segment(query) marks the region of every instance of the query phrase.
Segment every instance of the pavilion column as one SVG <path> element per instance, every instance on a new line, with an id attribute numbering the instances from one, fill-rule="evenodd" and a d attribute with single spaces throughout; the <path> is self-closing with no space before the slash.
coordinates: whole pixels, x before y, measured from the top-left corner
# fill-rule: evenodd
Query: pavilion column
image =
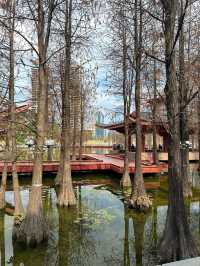
<path id="1" fill-rule="evenodd" d="M 191 135 L 192 139 L 192 150 L 194 153 L 195 147 L 195 143 L 194 134 Z"/>
<path id="2" fill-rule="evenodd" d="M 168 133 L 165 133 L 163 136 L 163 151 L 166 152 L 168 151 L 169 140 L 169 136 Z"/>

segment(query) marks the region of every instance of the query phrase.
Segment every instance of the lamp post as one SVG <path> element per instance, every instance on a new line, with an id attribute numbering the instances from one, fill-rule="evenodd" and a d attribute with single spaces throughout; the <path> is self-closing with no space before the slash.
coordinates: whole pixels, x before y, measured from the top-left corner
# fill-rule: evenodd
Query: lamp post
<path id="1" fill-rule="evenodd" d="M 53 149 L 53 148 L 55 145 L 55 141 L 52 139 L 49 139 L 45 140 L 45 145 L 47 148 L 47 159 L 48 161 L 52 161 Z"/>
<path id="2" fill-rule="evenodd" d="M 34 145 L 34 140 L 29 138 L 27 140 L 26 138 L 25 145 L 28 146 L 28 151 L 27 158 L 28 160 L 32 160 L 32 148 Z"/>

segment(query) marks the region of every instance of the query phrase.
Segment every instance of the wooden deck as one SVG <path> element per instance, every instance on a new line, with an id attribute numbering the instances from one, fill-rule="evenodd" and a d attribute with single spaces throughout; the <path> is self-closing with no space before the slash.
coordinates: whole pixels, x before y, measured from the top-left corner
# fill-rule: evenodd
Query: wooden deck
<path id="1" fill-rule="evenodd" d="M 76 171 L 77 172 L 81 171 L 104 170 L 110 170 L 117 173 L 122 174 L 123 172 L 124 163 L 122 159 L 118 158 L 113 158 L 109 156 L 97 154 L 86 155 L 89 159 L 90 160 L 76 161 L 71 161 L 71 167 L 72 171 Z M 166 166 L 166 164 L 162 164 L 159 166 L 153 165 L 149 163 L 144 162 L 142 165 L 142 170 L 144 174 L 156 174 L 161 172 Z M 29 161 L 19 161 L 21 162 L 17 162 L 17 169 L 18 173 L 32 173 L 33 169 L 33 162 Z M 57 161 L 52 161 L 50 162 L 47 161 L 43 162 L 43 172 L 50 173 L 54 173 L 58 171 L 59 162 Z M 130 173 L 134 173 L 135 171 L 135 166 L 133 162 L 131 162 L 129 167 Z M 0 162 L 0 173 L 2 173 L 3 169 L 3 162 Z M 11 172 L 11 164 L 9 164 L 8 167 L 8 172 Z"/>
<path id="2" fill-rule="evenodd" d="M 188 259 L 175 262 L 165 264 L 159 265 L 162 266 L 200 266 L 200 257 L 195 257 L 197 258 Z"/>
<path id="3" fill-rule="evenodd" d="M 114 156 L 108 156 L 104 155 L 94 154 L 95 155 L 90 155 L 94 158 L 100 160 L 102 160 L 104 163 L 108 168 L 108 169 L 118 173 L 121 174 L 123 173 L 124 163 L 125 162 L 121 159 Z M 161 172 L 166 166 L 166 164 L 162 164 L 159 166 L 157 166 L 147 162 L 143 162 L 142 165 L 142 170 L 144 174 L 156 174 Z M 129 165 L 129 169 L 130 173 L 134 173 L 135 171 L 135 166 L 134 162 L 131 162 Z"/>

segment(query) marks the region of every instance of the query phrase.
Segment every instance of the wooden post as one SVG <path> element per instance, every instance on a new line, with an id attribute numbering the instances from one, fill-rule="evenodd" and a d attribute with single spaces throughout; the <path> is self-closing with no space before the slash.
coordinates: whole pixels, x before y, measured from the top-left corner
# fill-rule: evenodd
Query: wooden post
<path id="1" fill-rule="evenodd" d="M 168 133 L 164 133 L 166 134 L 163 134 L 163 151 L 166 152 L 168 151 L 169 140 L 169 136 Z"/>

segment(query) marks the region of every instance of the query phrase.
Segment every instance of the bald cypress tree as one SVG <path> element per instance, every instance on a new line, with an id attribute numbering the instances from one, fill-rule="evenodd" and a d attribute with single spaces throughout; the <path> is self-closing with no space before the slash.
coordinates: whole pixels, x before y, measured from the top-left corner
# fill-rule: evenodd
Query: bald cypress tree
<path id="1" fill-rule="evenodd" d="M 181 164 L 180 141 L 180 118 L 179 113 L 180 109 L 179 104 L 179 95 L 176 72 L 175 49 L 175 27 L 177 12 L 178 0 L 161 0 L 164 16 L 165 57 L 166 77 L 165 93 L 167 113 L 170 135 L 170 139 L 168 149 L 168 160 L 169 168 L 168 166 L 169 192 L 169 200 L 166 224 L 163 237 L 160 244 L 159 253 L 162 261 L 167 262 L 193 257 L 197 255 L 197 250 L 191 234 L 184 205 L 183 188 L 183 184 L 181 174 Z M 182 27 L 183 19 L 179 21 L 179 28 Z"/>

